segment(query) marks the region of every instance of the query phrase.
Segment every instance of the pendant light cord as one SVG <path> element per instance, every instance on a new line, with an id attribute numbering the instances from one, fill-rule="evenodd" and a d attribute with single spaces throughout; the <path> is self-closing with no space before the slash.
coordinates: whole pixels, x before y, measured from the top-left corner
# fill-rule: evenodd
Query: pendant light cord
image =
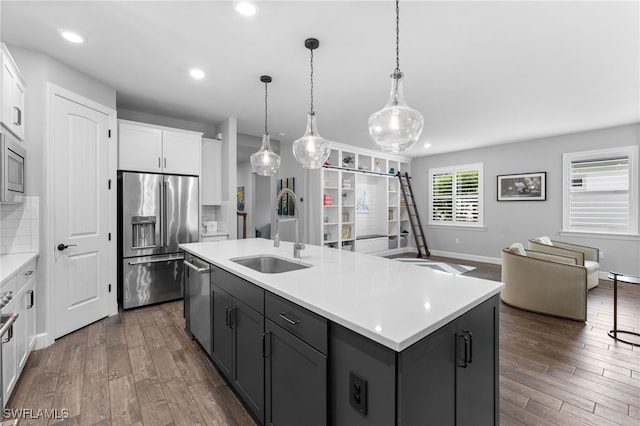
<path id="1" fill-rule="evenodd" d="M 268 121 L 267 119 L 268 115 L 267 102 L 267 96 L 268 98 L 267 89 L 268 84 L 269 83 L 265 82 L 265 123 L 264 121 L 265 134 L 268 134 L 268 129 L 267 125 Z"/>
<path id="2" fill-rule="evenodd" d="M 394 73 L 394 74 L 398 75 L 401 74 L 400 70 L 399 61 L 399 0 L 396 0 L 396 67 Z"/>
<path id="3" fill-rule="evenodd" d="M 313 91 L 314 87 L 313 78 L 314 73 L 313 62 L 313 49 L 310 49 L 310 114 L 314 116 L 314 100 Z"/>

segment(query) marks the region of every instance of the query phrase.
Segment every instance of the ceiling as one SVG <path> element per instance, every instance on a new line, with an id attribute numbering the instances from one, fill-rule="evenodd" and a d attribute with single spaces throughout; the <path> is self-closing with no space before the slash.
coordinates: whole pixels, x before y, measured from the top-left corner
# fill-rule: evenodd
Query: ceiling
<path id="1" fill-rule="evenodd" d="M 329 140 L 374 149 L 367 132 L 367 117 L 385 104 L 390 87 L 389 76 L 395 66 L 395 18 L 393 1 L 259 1 L 259 13 L 250 19 L 236 14 L 230 1 L 3 1 L 1 7 L 1 37 L 5 43 L 45 53 L 117 89 L 118 107 L 206 123 L 218 123 L 230 116 L 237 117 L 239 133 L 260 136 L 264 125 L 264 85 L 258 80 L 261 73 L 274 76 L 269 88 L 269 129 L 274 138 L 290 142 L 303 135 L 309 103 L 309 52 L 304 46 L 305 38 L 318 37 L 321 46 L 314 52 L 314 102 L 320 133 Z M 424 114 L 425 125 L 420 142 L 408 154 L 413 157 L 619 125 L 640 121 L 640 11 L 638 1 L 566 1 L 496 1 L 401 1 L 400 64 L 405 76 L 405 96 L 409 105 Z M 79 30 L 89 41 L 83 46 L 72 45 L 57 36 L 60 28 Z M 192 67 L 200 67 L 208 74 L 203 81 L 191 80 L 187 70 Z"/>

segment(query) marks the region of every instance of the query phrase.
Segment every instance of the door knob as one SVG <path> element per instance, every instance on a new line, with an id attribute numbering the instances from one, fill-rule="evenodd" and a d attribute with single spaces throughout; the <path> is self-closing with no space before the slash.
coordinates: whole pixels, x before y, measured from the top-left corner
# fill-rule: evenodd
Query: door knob
<path id="1" fill-rule="evenodd" d="M 62 243 L 61 243 L 57 245 L 57 250 L 62 251 L 66 249 L 71 246 L 78 246 L 74 244 L 66 245 Z"/>

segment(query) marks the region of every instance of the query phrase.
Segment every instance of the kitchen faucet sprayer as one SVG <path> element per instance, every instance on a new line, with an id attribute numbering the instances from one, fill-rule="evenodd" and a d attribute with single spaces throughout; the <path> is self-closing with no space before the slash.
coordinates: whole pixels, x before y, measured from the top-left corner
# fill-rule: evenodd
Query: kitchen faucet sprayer
<path id="1" fill-rule="evenodd" d="M 294 213 L 295 217 L 292 219 L 283 219 L 283 221 L 295 220 L 295 233 L 294 254 L 294 258 L 300 258 L 300 250 L 305 249 L 305 245 L 299 241 L 299 223 L 297 202 L 297 198 L 295 194 L 291 189 L 287 188 L 283 188 L 276 196 L 274 204 L 274 208 L 276 212 L 276 230 L 274 240 L 274 247 L 279 247 L 280 242 L 279 229 L 279 222 L 281 221 L 278 217 L 277 212 L 279 203 L 281 198 L 286 194 L 287 194 L 293 197 L 294 209 Z"/>

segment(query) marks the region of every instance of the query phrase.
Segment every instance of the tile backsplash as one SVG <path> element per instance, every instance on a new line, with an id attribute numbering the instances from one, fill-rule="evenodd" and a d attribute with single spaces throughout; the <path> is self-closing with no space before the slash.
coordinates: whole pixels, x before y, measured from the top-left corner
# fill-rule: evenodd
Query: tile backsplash
<path id="1" fill-rule="evenodd" d="M 19 204 L 0 204 L 0 254 L 9 254 L 39 251 L 39 197 L 25 197 L 23 203 Z"/>

